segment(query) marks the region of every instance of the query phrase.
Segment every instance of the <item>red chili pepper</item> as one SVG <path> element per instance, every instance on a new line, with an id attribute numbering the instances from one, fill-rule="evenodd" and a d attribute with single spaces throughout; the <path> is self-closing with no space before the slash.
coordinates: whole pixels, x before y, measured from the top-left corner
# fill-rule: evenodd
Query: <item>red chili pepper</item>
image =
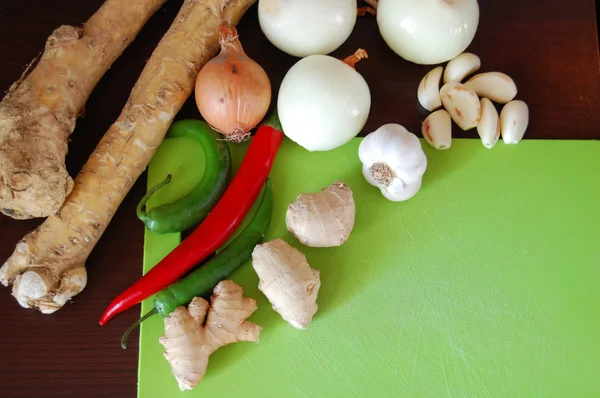
<path id="1" fill-rule="evenodd" d="M 191 235 L 141 278 L 112 301 L 102 316 L 99 323 L 103 325 L 117 314 L 130 308 L 175 282 L 194 266 L 216 251 L 233 233 L 241 223 L 255 201 L 269 174 L 283 137 L 276 113 L 266 123 L 260 126 L 252 141 L 236 175 L 218 203 Z"/>

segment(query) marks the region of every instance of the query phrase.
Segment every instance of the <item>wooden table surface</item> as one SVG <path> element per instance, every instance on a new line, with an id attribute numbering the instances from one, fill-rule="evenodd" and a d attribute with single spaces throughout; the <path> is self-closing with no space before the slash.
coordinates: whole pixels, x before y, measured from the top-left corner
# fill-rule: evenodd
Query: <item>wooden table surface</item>
<path id="1" fill-rule="evenodd" d="M 142 264 L 143 229 L 135 214 L 135 207 L 146 187 L 143 174 L 127 197 L 87 262 L 89 280 L 86 289 L 69 304 L 53 315 L 43 315 L 34 310 L 21 309 L 7 288 L 0 288 L 0 396 L 5 397 L 105 397 L 135 397 L 136 393 L 138 353 L 135 342 L 137 334 L 132 336 L 129 349 L 123 352 L 119 345 L 121 333 L 139 316 L 139 306 L 119 316 L 104 327 L 98 326 L 98 319 L 109 302 L 140 276 Z M 484 71 L 503 71 L 514 78 L 519 88 L 518 98 L 528 102 L 531 112 L 531 122 L 526 139 L 600 139 L 600 81 L 598 43 L 593 0 L 487 0 L 480 2 L 481 17 L 478 33 L 469 50 L 481 56 Z M 380 38 L 373 17 L 359 19 L 352 38 L 333 54 L 342 58 L 362 46 L 370 56 L 358 65 L 358 71 L 364 75 L 372 91 L 372 111 L 363 133 L 367 133 L 388 122 L 398 122 L 420 135 L 420 124 L 426 115 L 415 100 L 418 81 L 431 68 L 407 63 L 391 52 Z M 99 83 L 87 103 L 85 116 L 78 120 L 67 159 L 68 170 L 75 176 L 105 131 L 117 117 L 146 61 L 178 11 L 182 0 L 170 0 L 147 24 L 137 38 Z M 61 24 L 81 24 L 102 4 L 102 0 L 0 0 L 0 88 L 6 90 L 21 74 L 26 64 L 40 52 L 48 35 Z M 296 61 L 270 45 L 260 31 L 255 6 L 244 18 L 239 28 L 242 42 L 248 54 L 266 68 L 276 91 L 287 69 Z M 40 220 L 18 221 L 0 216 L 0 260 L 8 258 L 20 238 L 39 224 Z M 188 101 L 178 117 L 198 117 L 193 101 Z M 456 137 L 476 137 L 475 131 L 463 132 L 454 129 Z"/>

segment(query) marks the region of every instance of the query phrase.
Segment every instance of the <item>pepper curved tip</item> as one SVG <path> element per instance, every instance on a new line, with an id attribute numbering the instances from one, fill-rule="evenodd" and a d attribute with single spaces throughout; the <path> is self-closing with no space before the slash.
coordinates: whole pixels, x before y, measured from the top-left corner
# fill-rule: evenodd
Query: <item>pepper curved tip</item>
<path id="1" fill-rule="evenodd" d="M 101 317 L 99 321 L 99 326 L 103 326 L 119 312 L 120 312 L 112 303 L 105 311 Z"/>

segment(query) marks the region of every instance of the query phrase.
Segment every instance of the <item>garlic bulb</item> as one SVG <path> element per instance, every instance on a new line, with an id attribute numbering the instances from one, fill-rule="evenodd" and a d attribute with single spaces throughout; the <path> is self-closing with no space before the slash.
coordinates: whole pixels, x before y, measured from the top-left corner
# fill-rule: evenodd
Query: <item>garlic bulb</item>
<path id="1" fill-rule="evenodd" d="M 363 174 L 366 180 L 372 185 L 379 188 L 384 197 L 392 201 L 404 201 L 413 197 L 420 189 L 423 175 L 427 167 L 427 158 L 422 149 L 421 143 L 417 136 L 411 133 L 399 124 L 385 124 L 375 131 L 367 135 L 362 141 L 359 147 L 359 157 L 363 166 Z"/>
<path id="2" fill-rule="evenodd" d="M 457 56 L 467 48 L 474 38 L 479 23 L 479 7 L 476 0 L 379 0 L 377 7 L 377 21 L 380 32 L 384 40 L 392 50 L 406 60 L 419 64 L 436 64 L 445 62 Z"/>

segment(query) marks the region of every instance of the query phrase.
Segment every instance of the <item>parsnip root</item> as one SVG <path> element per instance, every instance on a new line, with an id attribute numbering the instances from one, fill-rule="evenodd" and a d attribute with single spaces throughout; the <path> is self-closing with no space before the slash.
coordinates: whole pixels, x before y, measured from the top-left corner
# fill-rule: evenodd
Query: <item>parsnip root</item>
<path id="1" fill-rule="evenodd" d="M 126 194 L 143 171 L 162 140 L 173 119 L 191 93 L 198 71 L 212 57 L 216 55 L 219 47 L 218 28 L 223 21 L 235 26 L 255 0 L 185 0 L 176 19 L 153 53 L 131 93 L 130 97 L 117 121 L 111 126 L 75 180 L 74 188 L 57 214 L 51 216 L 18 244 L 14 253 L 0 269 L 0 280 L 4 285 L 13 284 L 13 294 L 23 307 L 37 307 L 44 313 L 51 313 L 62 307 L 66 301 L 83 290 L 86 284 L 85 261 L 106 228 Z"/>
<path id="2" fill-rule="evenodd" d="M 306 193 L 299 195 L 295 201 L 289 205 L 286 214 L 286 221 L 287 229 L 303 244 L 310 247 L 331 247 L 340 246 L 347 241 L 353 229 L 355 220 L 355 204 L 352 191 L 347 185 L 341 182 L 336 182 L 319 192 L 313 193 Z"/>
<path id="3" fill-rule="evenodd" d="M 167 0 L 107 0 L 99 10 L 82 27 L 60 26 L 47 40 L 45 49 L 36 65 L 32 64 L 18 81 L 14 83 L 0 104 L 0 212 L 17 219 L 24 219 L 49 216 L 56 213 L 73 187 L 73 181 L 65 167 L 68 137 L 74 130 L 76 119 L 83 111 L 84 105 L 98 81 L 136 36 L 148 20 Z"/>
<path id="4" fill-rule="evenodd" d="M 210 304 L 205 300 L 199 297 L 194 298 L 187 308 L 179 307 L 164 319 L 165 335 L 158 340 L 165 348 L 165 357 L 171 365 L 172 371 L 182 391 L 194 389 L 205 375 L 210 355 L 222 346 L 241 341 L 258 341 L 262 327 L 246 320 L 257 308 L 255 300 L 243 297 L 243 291 L 241 287 L 228 279 L 219 283 L 214 289 Z"/>
<path id="5" fill-rule="evenodd" d="M 307 329 L 318 309 L 316 301 L 320 285 L 320 272 L 311 268 L 304 255 L 281 239 L 276 239 L 256 246 L 252 255 L 252 265 L 259 278 L 259 289 L 264 293 L 276 312 L 280 314 L 283 319 L 298 329 Z"/>

